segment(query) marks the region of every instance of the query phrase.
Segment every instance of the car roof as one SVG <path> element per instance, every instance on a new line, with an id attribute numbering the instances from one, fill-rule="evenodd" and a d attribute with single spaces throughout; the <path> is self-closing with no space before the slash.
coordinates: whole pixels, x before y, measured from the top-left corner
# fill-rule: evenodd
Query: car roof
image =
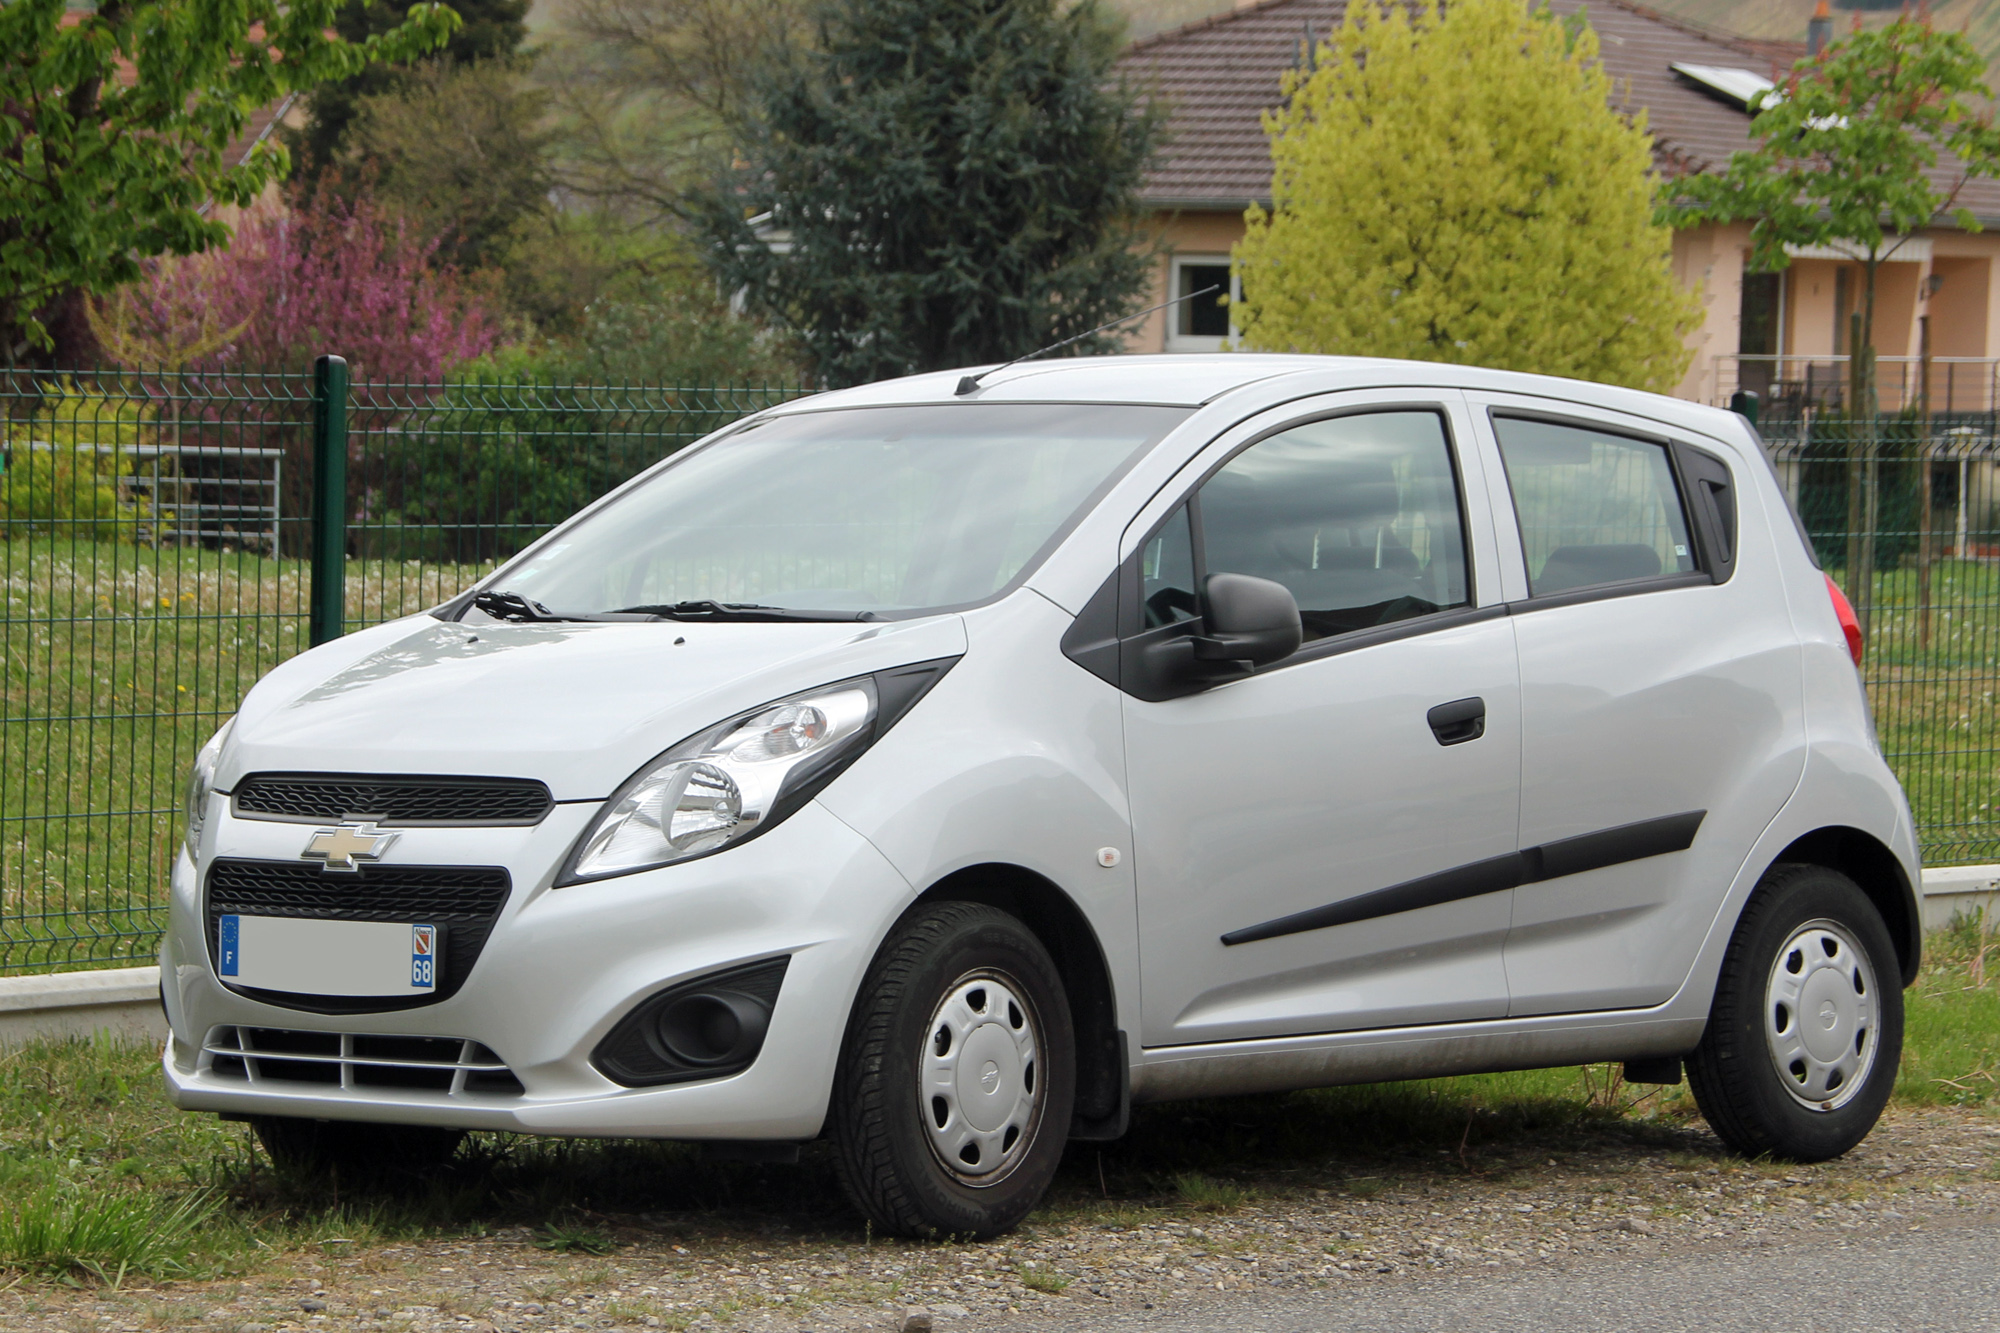
<path id="1" fill-rule="evenodd" d="M 1742 429 L 1729 411 L 1614 385 L 1454 364 L 1377 358 L 1224 352 L 1213 354 L 1164 354 L 1076 357 L 922 374 L 813 395 L 772 409 L 779 414 L 877 406 L 988 402 L 1120 403 L 1199 407 L 1236 394 L 1277 402 L 1305 394 L 1364 388 L 1444 387 L 1520 394 L 1604 408 L 1673 423 L 1714 435 L 1738 439 Z M 955 392 L 962 376 L 991 371 L 970 394 Z"/>

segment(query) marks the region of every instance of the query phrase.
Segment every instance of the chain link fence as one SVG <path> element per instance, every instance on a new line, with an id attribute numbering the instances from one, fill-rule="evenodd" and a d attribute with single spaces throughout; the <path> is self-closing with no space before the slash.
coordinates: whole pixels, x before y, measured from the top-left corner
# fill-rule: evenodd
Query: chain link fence
<path id="1" fill-rule="evenodd" d="M 145 962 L 156 948 L 181 821 L 181 789 L 192 755 L 267 670 L 316 641 L 442 603 L 585 503 L 703 434 L 805 390 L 789 385 L 675 387 L 572 385 L 470 379 L 444 384 L 346 383 L 344 366 L 326 357 L 311 375 L 63 373 L 0 372 L 0 589 L 0 973 Z"/>
<path id="2" fill-rule="evenodd" d="M 180 789 L 192 754 L 264 672 L 315 641 L 441 603 L 588 501 L 705 433 L 805 390 L 789 385 L 691 387 L 562 385 L 473 378 L 445 384 L 347 383 L 343 365 L 328 357 L 310 375 L 0 373 L 5 473 L 0 476 L 0 668 L 0 973 L 145 961 L 156 946 L 180 823 Z M 1830 413 L 1804 412 L 1762 425 L 1775 462 L 1826 566 L 1870 619 L 1865 675 L 1884 749 L 1910 795 L 1927 863 L 2000 862 L 2000 745 L 1994 700 L 2000 685 L 2000 440 L 1991 412 L 1853 423 Z"/>

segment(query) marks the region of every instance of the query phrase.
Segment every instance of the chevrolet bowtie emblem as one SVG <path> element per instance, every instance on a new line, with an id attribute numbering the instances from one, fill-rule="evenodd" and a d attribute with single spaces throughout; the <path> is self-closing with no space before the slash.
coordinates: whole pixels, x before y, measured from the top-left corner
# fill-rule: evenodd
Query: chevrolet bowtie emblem
<path id="1" fill-rule="evenodd" d="M 358 861 L 378 861 L 401 834 L 397 832 L 381 830 L 373 821 L 344 822 L 335 827 L 315 831 L 302 854 L 304 858 L 323 860 L 328 870 L 353 872 L 358 869 Z"/>

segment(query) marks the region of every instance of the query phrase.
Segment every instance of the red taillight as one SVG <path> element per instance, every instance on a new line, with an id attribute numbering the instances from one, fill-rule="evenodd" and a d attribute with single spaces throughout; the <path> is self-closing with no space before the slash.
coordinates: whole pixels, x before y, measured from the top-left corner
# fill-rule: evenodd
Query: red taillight
<path id="1" fill-rule="evenodd" d="M 1831 576 L 1826 575 L 1826 585 L 1841 628 L 1846 638 L 1850 653 L 1857 666 L 1861 664 L 1864 650 L 1863 634 L 1856 615 L 1850 602 Z"/>

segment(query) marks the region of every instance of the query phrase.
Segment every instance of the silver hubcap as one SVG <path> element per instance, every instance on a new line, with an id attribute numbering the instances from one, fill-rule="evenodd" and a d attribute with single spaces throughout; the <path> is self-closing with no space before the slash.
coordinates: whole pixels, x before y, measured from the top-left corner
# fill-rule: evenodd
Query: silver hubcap
<path id="1" fill-rule="evenodd" d="M 983 970 L 964 976 L 951 986 L 931 1017 L 921 1057 L 921 1107 L 930 1145 L 940 1164 L 964 1183 L 980 1186 L 996 1184 L 1018 1166 L 1035 1136 L 1042 1103 L 1038 1016 L 1016 983 L 999 973 Z"/>
<path id="2" fill-rule="evenodd" d="M 1781 1082 L 1798 1102 L 1814 1110 L 1831 1111 L 1849 1102 L 1865 1084 L 1875 1058 L 1877 1043 L 1876 978 L 1863 950 L 1848 929 L 1829 920 L 1816 920 L 1799 927 L 1779 952 L 1770 977 L 1764 1010 L 1764 1025 L 1768 1046 Z"/>

